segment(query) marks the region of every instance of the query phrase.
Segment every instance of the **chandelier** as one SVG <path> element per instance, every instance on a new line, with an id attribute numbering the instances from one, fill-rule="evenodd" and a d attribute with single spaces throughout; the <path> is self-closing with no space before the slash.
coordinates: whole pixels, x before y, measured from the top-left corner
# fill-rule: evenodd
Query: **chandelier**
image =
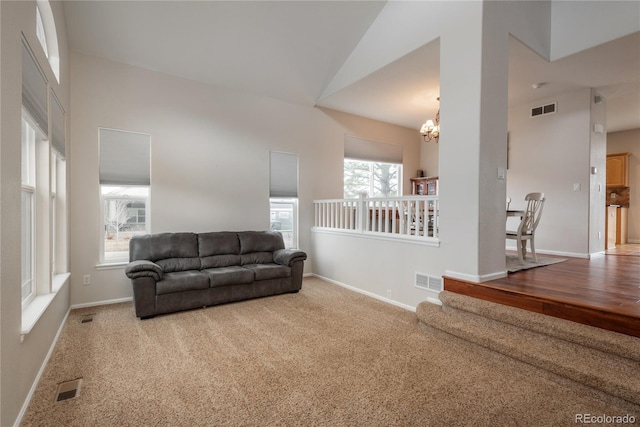
<path id="1" fill-rule="evenodd" d="M 428 120 L 421 126 L 420 132 L 423 136 L 426 143 L 434 139 L 437 144 L 439 141 L 439 136 L 440 128 L 439 124 L 440 120 L 440 110 L 439 108 L 435 118 L 435 124 L 433 120 Z M 440 97 L 436 98 L 439 102 Z"/>

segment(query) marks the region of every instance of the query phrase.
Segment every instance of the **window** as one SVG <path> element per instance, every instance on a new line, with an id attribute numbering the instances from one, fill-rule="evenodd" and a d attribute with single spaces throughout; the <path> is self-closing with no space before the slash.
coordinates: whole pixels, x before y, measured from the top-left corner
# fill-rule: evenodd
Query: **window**
<path id="1" fill-rule="evenodd" d="M 36 6 L 36 35 L 48 59 L 49 54 L 45 32 L 42 16 L 40 9 L 40 7 Z"/>
<path id="2" fill-rule="evenodd" d="M 60 79 L 60 64 L 57 32 L 52 10 L 49 1 L 45 0 L 37 0 L 36 7 L 36 36 L 42 47 L 58 83 Z"/>
<path id="3" fill-rule="evenodd" d="M 298 248 L 298 158 L 297 154 L 272 151 L 270 153 L 270 229 L 280 232 L 283 236 L 286 248 Z"/>
<path id="4" fill-rule="evenodd" d="M 110 129 L 99 128 L 100 146 L 100 168 L 99 172 L 102 207 L 102 230 L 100 263 L 114 263 L 129 262 L 129 241 L 133 236 L 150 233 L 149 208 L 150 184 L 150 135 L 141 133 Z"/>
<path id="5" fill-rule="evenodd" d="M 282 233 L 286 248 L 298 248 L 297 235 L 298 199 L 292 199 L 270 198 L 270 229 Z"/>
<path id="6" fill-rule="evenodd" d="M 29 333 L 58 290 L 67 282 L 69 276 L 66 232 L 67 216 L 66 202 L 65 121 L 65 113 L 44 75 L 27 42 L 23 38 L 22 73 L 21 165 L 21 284 L 22 316 L 21 333 Z"/>
<path id="7" fill-rule="evenodd" d="M 51 155 L 51 201 L 50 205 L 51 209 L 51 225 L 52 229 L 51 234 L 52 243 L 51 260 L 51 272 L 53 276 L 67 272 L 66 251 L 66 162 L 59 152 L 52 150 Z"/>
<path id="8" fill-rule="evenodd" d="M 32 125 L 25 114 L 23 114 L 22 123 L 22 141 L 21 180 L 22 184 L 21 205 L 21 278 L 21 289 L 22 307 L 27 306 L 32 301 L 36 294 L 35 281 L 35 215 L 36 181 L 36 147 L 37 127 Z"/>
<path id="9" fill-rule="evenodd" d="M 401 184 L 402 180 L 403 146 L 399 145 L 373 141 L 351 135 L 345 135 L 344 146 L 344 198 L 356 198 L 365 193 L 370 197 L 381 197 L 400 196 L 402 192 Z"/>
<path id="10" fill-rule="evenodd" d="M 129 240 L 134 236 L 148 233 L 146 217 L 149 192 L 149 186 L 115 186 L 101 185 L 101 193 L 103 204 L 104 231 L 103 248 L 103 263 L 113 263 L 129 260 Z"/>
<path id="11" fill-rule="evenodd" d="M 65 144 L 66 140 L 65 125 L 65 113 L 54 92 L 50 90 L 49 107 L 51 119 L 50 180 L 50 187 L 51 237 L 51 272 L 54 277 L 59 274 L 67 273 L 68 268 L 67 262 L 66 245 L 67 216 L 66 209 L 66 177 Z"/>
<path id="12" fill-rule="evenodd" d="M 397 164 L 376 162 L 348 159 L 344 159 L 344 198 L 358 198 L 361 194 L 365 193 L 370 197 L 380 197 L 399 196 L 401 193 L 400 186 L 402 171 L 402 165 Z"/>

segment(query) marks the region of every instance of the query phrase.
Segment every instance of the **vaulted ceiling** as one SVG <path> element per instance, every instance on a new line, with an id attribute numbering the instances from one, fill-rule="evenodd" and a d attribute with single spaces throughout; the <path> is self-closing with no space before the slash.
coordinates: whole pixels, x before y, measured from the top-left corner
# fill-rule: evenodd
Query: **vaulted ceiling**
<path id="1" fill-rule="evenodd" d="M 310 106 L 317 105 L 417 129 L 426 118 L 434 116 L 438 106 L 436 98 L 439 94 L 439 42 L 432 41 L 351 85 L 322 99 L 321 95 L 385 5 L 383 1 L 304 1 L 300 2 L 144 1 L 74 1 L 63 4 L 70 46 L 73 50 L 209 84 L 281 99 Z M 600 88 L 608 102 L 608 131 L 640 128 L 640 32 L 550 63 L 513 38 L 510 43 L 509 103 L 518 105 L 583 87 Z M 533 91 L 531 84 L 545 82 L 542 88 Z"/>

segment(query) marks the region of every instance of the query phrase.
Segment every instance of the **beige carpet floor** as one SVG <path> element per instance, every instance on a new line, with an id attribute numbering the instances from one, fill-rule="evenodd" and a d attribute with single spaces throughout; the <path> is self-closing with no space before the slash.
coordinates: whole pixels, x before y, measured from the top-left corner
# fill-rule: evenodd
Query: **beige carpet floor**
<path id="1" fill-rule="evenodd" d="M 639 406 L 608 400 L 598 392 L 437 331 L 419 327 L 416 314 L 313 278 L 306 278 L 301 292 L 157 317 L 143 322 L 136 318 L 131 303 L 76 310 L 71 313 L 21 425 L 28 426 L 531 426 L 575 426 L 575 414 L 620 415 L 630 414 L 640 419 Z M 83 379 L 80 397 L 54 403 L 57 383 L 77 378 Z M 82 315 L 95 312 L 94 321 L 81 324 Z"/>

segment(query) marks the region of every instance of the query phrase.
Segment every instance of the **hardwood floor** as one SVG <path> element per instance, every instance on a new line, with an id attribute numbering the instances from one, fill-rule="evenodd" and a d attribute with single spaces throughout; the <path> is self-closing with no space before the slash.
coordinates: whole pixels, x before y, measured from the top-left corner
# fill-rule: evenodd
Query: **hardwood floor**
<path id="1" fill-rule="evenodd" d="M 604 255 L 588 259 L 568 258 L 565 262 L 513 273 L 504 278 L 478 284 L 444 277 L 444 289 L 450 291 L 557 317 L 630 335 L 640 337 L 640 245 L 623 245 L 609 251 Z"/>
<path id="2" fill-rule="evenodd" d="M 606 255 L 619 255 L 636 256 L 640 256 L 640 244 L 625 244 L 623 245 L 619 245 L 613 248 L 606 251 Z"/>

